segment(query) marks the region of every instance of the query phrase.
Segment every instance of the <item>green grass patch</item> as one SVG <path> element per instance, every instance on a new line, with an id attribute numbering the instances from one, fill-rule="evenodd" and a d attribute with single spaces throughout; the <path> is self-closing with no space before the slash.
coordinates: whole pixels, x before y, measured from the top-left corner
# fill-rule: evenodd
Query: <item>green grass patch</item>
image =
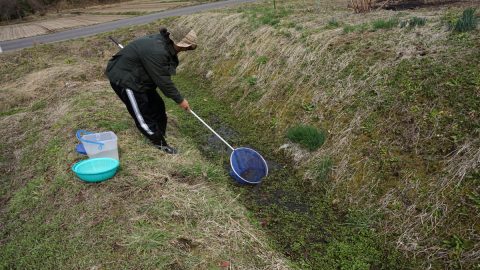
<path id="1" fill-rule="evenodd" d="M 0 112 L 0 117 L 13 115 L 21 112 L 23 112 L 26 110 L 23 108 L 13 108 Z"/>
<path id="2" fill-rule="evenodd" d="M 455 32 L 466 32 L 471 31 L 476 29 L 478 23 L 478 19 L 475 13 L 476 13 L 476 9 L 474 8 L 468 8 L 463 11 L 463 12 L 461 17 L 456 21 L 452 27 Z"/>
<path id="3" fill-rule="evenodd" d="M 33 103 L 31 107 L 31 111 L 35 111 L 43 109 L 47 106 L 47 102 L 44 100 L 39 100 L 41 101 L 37 101 Z"/>
<path id="4" fill-rule="evenodd" d="M 296 143 L 298 143 L 304 146 L 311 151 L 318 149 L 325 141 L 326 136 L 324 132 L 312 126 L 306 125 L 301 125 L 289 129 L 287 132 L 287 138 Z"/>
<path id="5" fill-rule="evenodd" d="M 264 94 L 265 93 L 258 88 L 253 88 L 255 89 L 250 90 L 247 96 L 246 95 L 246 100 L 248 100 L 250 102 L 256 102 L 262 98 Z"/>
<path id="6" fill-rule="evenodd" d="M 374 269 L 377 263 L 380 259 L 382 255 L 380 250 L 375 247 L 376 243 L 369 231 L 364 229 L 352 229 L 356 233 L 351 236 L 347 236 L 342 239 L 335 239 L 327 245 L 326 251 L 326 256 L 320 258 L 320 264 L 327 268 L 332 265 L 337 265 L 339 269 L 352 269 L 365 270 Z"/>
<path id="7" fill-rule="evenodd" d="M 364 24 L 352 25 L 346 25 L 343 27 L 343 31 L 344 33 L 361 32 L 359 33 L 365 32 L 369 29 L 369 25 L 366 23 L 362 23 Z"/>
<path id="8" fill-rule="evenodd" d="M 257 80 L 257 78 L 253 76 L 250 76 L 245 78 L 246 83 L 250 86 L 255 86 L 257 83 L 258 78 Z"/>
<path id="9" fill-rule="evenodd" d="M 255 28 L 259 27 L 263 25 L 277 26 L 280 22 L 282 18 L 287 17 L 292 12 L 282 7 L 282 8 L 273 9 L 268 7 L 255 7 L 257 8 L 242 9 L 242 11 L 248 19 L 249 23 Z"/>
<path id="10" fill-rule="evenodd" d="M 384 29 L 391 29 L 395 27 L 399 24 L 399 20 L 396 18 L 392 18 L 387 20 L 381 19 L 379 19 L 372 22 L 372 28 L 375 32 L 375 30 Z"/>
<path id="11" fill-rule="evenodd" d="M 112 131 L 117 133 L 128 129 L 133 127 L 134 126 L 132 122 L 128 120 L 123 120 L 125 119 L 115 121 L 114 119 L 106 120 L 103 119 L 97 122 L 97 126 L 99 127 L 99 130 L 105 130 Z"/>
<path id="12" fill-rule="evenodd" d="M 284 29 L 279 29 L 277 33 L 277 35 L 278 35 L 282 36 L 286 38 L 290 38 L 292 37 L 292 33 L 288 30 Z"/>
<path id="13" fill-rule="evenodd" d="M 266 56 L 261 56 L 256 59 L 257 64 L 262 65 L 266 64 L 268 61 L 268 57 Z"/>
<path id="14" fill-rule="evenodd" d="M 333 162 L 331 158 L 324 158 L 315 162 L 313 166 L 314 174 L 317 179 L 321 181 L 327 181 L 331 173 L 333 165 Z"/>
<path id="15" fill-rule="evenodd" d="M 192 179 L 193 182 L 194 180 L 195 179 L 203 179 L 206 181 L 221 181 L 225 179 L 225 173 L 222 169 L 221 171 L 218 166 L 210 164 L 194 164 L 194 165 L 187 167 L 180 168 L 180 172 L 182 176 Z"/>
<path id="16" fill-rule="evenodd" d="M 340 27 L 341 25 L 341 23 L 335 18 L 331 18 L 327 23 L 326 27 L 324 28 L 329 29 L 335 29 Z"/>
<path id="17" fill-rule="evenodd" d="M 443 246 L 443 247 L 447 249 L 450 257 L 456 260 L 460 260 L 462 253 L 463 253 L 472 248 L 474 244 L 473 240 L 467 240 L 457 235 L 452 235 L 442 242 Z M 459 270 L 461 267 L 460 265 L 456 265 L 456 269 L 458 266 Z"/>

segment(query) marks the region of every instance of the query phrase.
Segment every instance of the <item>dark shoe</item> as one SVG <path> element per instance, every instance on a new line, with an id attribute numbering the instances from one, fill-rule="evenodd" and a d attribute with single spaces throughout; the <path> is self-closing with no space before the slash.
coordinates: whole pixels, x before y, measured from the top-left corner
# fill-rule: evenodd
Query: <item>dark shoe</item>
<path id="1" fill-rule="evenodd" d="M 163 151 L 168 154 L 177 154 L 177 150 L 174 148 L 170 146 L 166 145 L 153 145 L 157 148 Z"/>

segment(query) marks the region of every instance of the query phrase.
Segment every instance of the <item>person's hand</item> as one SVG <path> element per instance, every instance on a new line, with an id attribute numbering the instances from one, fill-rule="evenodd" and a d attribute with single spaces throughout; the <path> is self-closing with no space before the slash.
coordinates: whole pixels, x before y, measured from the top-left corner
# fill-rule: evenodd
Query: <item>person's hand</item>
<path id="1" fill-rule="evenodd" d="M 186 111 L 189 111 L 190 109 L 188 101 L 185 99 L 180 103 L 178 104 L 180 107 Z"/>

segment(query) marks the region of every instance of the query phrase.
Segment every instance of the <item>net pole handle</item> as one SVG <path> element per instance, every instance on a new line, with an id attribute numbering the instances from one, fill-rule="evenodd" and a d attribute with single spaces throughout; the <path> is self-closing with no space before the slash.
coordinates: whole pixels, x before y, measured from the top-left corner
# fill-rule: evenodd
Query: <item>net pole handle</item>
<path id="1" fill-rule="evenodd" d="M 115 39 L 111 36 L 109 36 L 109 39 L 113 42 L 119 47 L 123 49 L 125 47 L 121 44 Z"/>
<path id="2" fill-rule="evenodd" d="M 192 110 L 190 108 L 189 112 L 190 112 L 203 124 L 212 132 L 224 143 L 233 151 L 236 150 L 227 142 L 217 133 L 204 121 Z"/>

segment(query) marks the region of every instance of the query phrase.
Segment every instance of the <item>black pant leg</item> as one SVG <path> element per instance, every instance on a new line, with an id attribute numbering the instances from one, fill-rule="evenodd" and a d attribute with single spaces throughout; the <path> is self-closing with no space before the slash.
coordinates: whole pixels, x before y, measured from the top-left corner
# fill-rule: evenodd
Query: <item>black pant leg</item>
<path id="1" fill-rule="evenodd" d="M 155 144 L 159 144 L 166 145 L 166 142 L 163 136 L 163 132 L 162 131 L 155 120 L 156 118 L 150 104 L 148 95 L 145 93 L 140 93 L 120 86 L 113 83 L 110 84 L 114 90 L 125 105 L 129 113 L 134 120 L 136 125 L 140 132 Z"/>
<path id="2" fill-rule="evenodd" d="M 133 118 L 137 127 L 141 132 L 144 136 L 149 137 L 150 135 L 143 129 L 142 129 L 140 124 L 135 116 L 135 113 L 131 104 L 128 98 L 127 93 L 125 88 L 116 84 L 112 82 L 110 82 L 112 88 L 120 99 L 123 102 L 132 118 Z"/>
<path id="3" fill-rule="evenodd" d="M 147 92 L 149 107 L 151 111 L 152 121 L 156 122 L 158 126 L 158 128 L 161 132 L 164 137 L 166 135 L 166 131 L 167 123 L 168 118 L 166 113 L 165 104 L 163 100 L 160 96 L 156 90 L 151 91 Z"/>

